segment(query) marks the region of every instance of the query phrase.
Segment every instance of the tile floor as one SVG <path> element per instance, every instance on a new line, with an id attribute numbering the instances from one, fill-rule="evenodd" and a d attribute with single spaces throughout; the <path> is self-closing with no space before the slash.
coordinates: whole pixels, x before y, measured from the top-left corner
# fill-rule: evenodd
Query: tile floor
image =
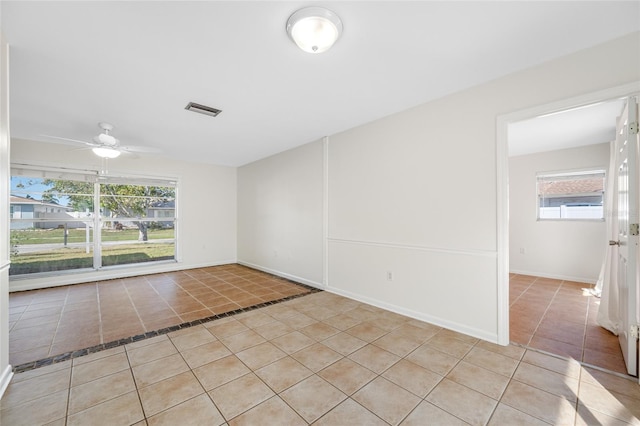
<path id="1" fill-rule="evenodd" d="M 640 386 L 629 378 L 581 366 L 576 360 L 555 357 L 516 346 L 498 346 L 326 292 L 320 292 L 85 356 L 16 374 L 0 403 L 1 425 L 187 425 L 285 425 L 379 425 L 394 424 L 411 425 L 437 424 L 544 425 L 640 424 Z"/>
<path id="2" fill-rule="evenodd" d="M 589 284 L 512 274 L 510 278 L 510 337 L 512 342 L 571 358 L 581 362 L 621 373 L 627 373 L 617 337 L 597 324 L 596 319 L 600 299 L 583 290 L 593 286 Z"/>
<path id="3" fill-rule="evenodd" d="M 203 268 L 167 273 L 13 293 L 9 297 L 9 333 L 10 362 L 14 367 L 46 358 L 106 343 L 175 325 L 259 304 L 309 292 L 309 288 L 295 284 L 287 280 L 239 265 L 225 265 L 216 267 Z"/>

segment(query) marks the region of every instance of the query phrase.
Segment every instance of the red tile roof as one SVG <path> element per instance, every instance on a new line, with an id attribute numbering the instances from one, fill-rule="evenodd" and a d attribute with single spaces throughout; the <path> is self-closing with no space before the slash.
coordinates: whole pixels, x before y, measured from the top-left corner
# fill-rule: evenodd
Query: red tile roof
<path id="1" fill-rule="evenodd" d="M 604 178 L 592 178 L 590 179 L 562 180 L 543 182 L 538 183 L 538 191 L 539 195 L 557 195 L 580 194 L 600 193 L 604 191 Z"/>

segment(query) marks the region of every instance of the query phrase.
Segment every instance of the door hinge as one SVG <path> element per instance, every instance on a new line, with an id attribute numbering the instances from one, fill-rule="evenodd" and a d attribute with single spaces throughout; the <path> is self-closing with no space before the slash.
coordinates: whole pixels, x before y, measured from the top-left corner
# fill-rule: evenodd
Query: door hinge
<path id="1" fill-rule="evenodd" d="M 639 339 L 640 333 L 640 327 L 637 325 L 631 325 L 630 328 L 629 333 L 631 338 L 635 339 Z"/>
<path id="2" fill-rule="evenodd" d="M 629 231 L 630 235 L 634 236 L 638 236 L 639 234 L 640 228 L 638 223 L 633 223 L 629 225 Z"/>
<path id="3" fill-rule="evenodd" d="M 639 126 L 637 121 L 635 121 L 630 123 L 629 122 L 629 127 L 628 131 L 629 135 L 634 135 L 639 133 Z"/>

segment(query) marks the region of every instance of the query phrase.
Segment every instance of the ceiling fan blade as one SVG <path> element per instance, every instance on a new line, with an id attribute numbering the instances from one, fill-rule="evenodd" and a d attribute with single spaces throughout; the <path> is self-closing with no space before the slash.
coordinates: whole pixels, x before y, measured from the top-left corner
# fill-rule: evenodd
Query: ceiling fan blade
<path id="1" fill-rule="evenodd" d="M 160 152 L 160 150 L 156 148 L 144 146 L 134 145 L 130 145 L 126 146 L 118 146 L 117 149 L 124 152 L 132 152 L 151 153 L 155 153 Z"/>
<path id="2" fill-rule="evenodd" d="M 40 135 L 40 136 L 52 139 L 56 139 L 57 140 L 66 142 L 68 144 L 70 143 L 75 145 L 80 144 L 86 145 L 92 147 L 97 146 L 97 144 L 91 142 L 61 137 L 49 135 Z"/>

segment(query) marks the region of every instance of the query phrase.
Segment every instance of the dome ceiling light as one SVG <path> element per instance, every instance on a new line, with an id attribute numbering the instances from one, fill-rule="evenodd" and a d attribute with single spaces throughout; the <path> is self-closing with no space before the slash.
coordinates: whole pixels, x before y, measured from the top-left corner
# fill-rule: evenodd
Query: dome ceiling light
<path id="1" fill-rule="evenodd" d="M 104 158 L 117 158 L 121 153 L 121 152 L 115 149 L 107 147 L 96 147 L 92 148 L 93 153 L 98 156 Z"/>
<path id="2" fill-rule="evenodd" d="M 335 43 L 342 33 L 343 27 L 342 21 L 335 13 L 327 9 L 320 7 L 308 7 L 299 10 L 292 14 L 287 21 L 286 29 L 287 33 L 297 46 L 306 52 L 313 53 L 321 53 L 329 49 Z"/>

